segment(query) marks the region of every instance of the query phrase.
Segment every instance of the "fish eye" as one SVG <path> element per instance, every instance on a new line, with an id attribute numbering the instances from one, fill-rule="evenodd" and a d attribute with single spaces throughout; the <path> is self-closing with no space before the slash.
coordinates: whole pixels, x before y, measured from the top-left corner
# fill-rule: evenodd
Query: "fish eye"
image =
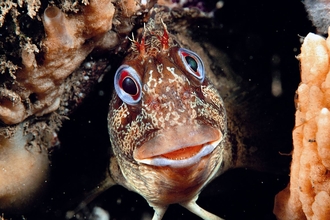
<path id="1" fill-rule="evenodd" d="M 131 67 L 127 65 L 121 65 L 116 72 L 114 79 L 114 84 L 115 90 L 120 99 L 124 102 L 130 105 L 132 105 L 136 104 L 140 101 L 141 97 L 141 81 L 139 76 L 137 72 Z"/>
<path id="2" fill-rule="evenodd" d="M 200 57 L 195 53 L 187 49 L 181 48 L 178 51 L 179 56 L 181 59 L 182 63 L 183 63 L 186 70 L 192 75 L 201 83 L 204 81 L 205 76 L 205 72 L 204 65 Z"/>
<path id="3" fill-rule="evenodd" d="M 198 65 L 195 59 L 190 56 L 186 56 L 185 59 L 187 63 L 194 72 L 197 72 Z"/>
<path id="4" fill-rule="evenodd" d="M 138 90 L 138 88 L 133 78 L 129 76 L 128 76 L 124 78 L 122 82 L 122 87 L 125 92 L 133 96 L 137 94 Z"/>

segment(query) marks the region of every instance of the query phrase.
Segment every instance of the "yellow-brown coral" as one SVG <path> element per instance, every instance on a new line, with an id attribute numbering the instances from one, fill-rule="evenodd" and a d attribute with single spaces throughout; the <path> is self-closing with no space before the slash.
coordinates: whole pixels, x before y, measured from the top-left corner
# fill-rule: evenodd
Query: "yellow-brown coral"
<path id="1" fill-rule="evenodd" d="M 40 186 L 46 182 L 47 182 L 49 166 L 48 155 L 46 148 L 41 148 L 41 146 L 29 146 L 35 138 L 32 133 L 26 133 L 27 127 L 22 123 L 16 127 L 12 127 L 10 132 L 2 130 L 1 128 L 0 137 L 0 209 L 15 209 L 18 207 L 26 207 L 29 202 L 33 201 L 39 191 Z M 42 123 L 42 129 L 47 132 L 47 128 L 46 123 Z M 37 135 L 44 135 L 43 130 Z"/>
<path id="2" fill-rule="evenodd" d="M 301 83 L 297 91 L 298 96 L 297 100 L 296 121 L 295 127 L 293 133 L 293 141 L 294 145 L 293 158 L 291 167 L 290 184 L 276 196 L 274 212 L 278 219 L 289 220 L 314 219 L 321 220 L 329 219 L 330 213 L 330 147 L 330 75 L 329 66 L 330 38 L 325 39 L 320 36 L 310 33 L 304 40 L 299 57 L 301 64 Z"/>
<path id="3" fill-rule="evenodd" d="M 24 119 L 31 115 L 41 116 L 57 109 L 60 104 L 60 97 L 63 91 L 62 84 L 66 77 L 70 75 L 82 62 L 93 49 L 98 46 L 98 42 L 112 28 L 112 21 L 115 10 L 113 5 L 110 0 L 93 0 L 83 10 L 80 14 L 72 16 L 68 16 L 58 8 L 54 6 L 49 6 L 45 11 L 42 19 L 46 33 L 46 37 L 43 43 L 45 52 L 42 61 L 37 62 L 34 52 L 31 48 L 23 48 L 21 53 L 22 57 L 23 68 L 16 72 L 16 80 L 9 94 L 5 88 L 1 88 L 0 95 L 1 99 L 0 118 L 5 124 L 14 124 L 22 122 Z M 116 39 L 114 44 L 117 44 Z"/>

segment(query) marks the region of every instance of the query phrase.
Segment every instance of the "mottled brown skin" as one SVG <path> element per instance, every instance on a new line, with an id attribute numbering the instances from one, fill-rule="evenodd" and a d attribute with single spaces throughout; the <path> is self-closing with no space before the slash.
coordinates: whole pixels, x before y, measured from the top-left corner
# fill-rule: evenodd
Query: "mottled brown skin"
<path id="1" fill-rule="evenodd" d="M 111 101 L 108 119 L 109 133 L 115 158 L 112 159 L 110 169 L 112 178 L 119 184 L 142 195 L 155 210 L 154 219 L 161 219 L 169 204 L 178 203 L 203 218 L 214 219 L 221 219 L 205 211 L 195 210 L 200 208 L 195 202 L 202 188 L 221 172 L 222 174 L 224 142 L 227 132 L 227 120 L 223 102 L 217 91 L 206 77 L 203 82 L 199 82 L 187 72 L 179 57 L 177 52 L 180 47 L 170 34 L 168 40 L 166 27 L 160 24 L 157 25 L 150 21 L 144 31 L 141 42 L 133 41 L 131 51 L 123 63 L 134 68 L 141 78 L 142 86 L 142 98 L 136 105 L 129 105 L 122 101 L 115 92 Z M 188 166 L 177 168 L 169 166 L 155 166 L 142 163 L 134 159 L 134 151 L 149 143 L 157 136 L 165 134 L 165 141 L 157 147 L 165 147 L 172 144 L 178 139 L 185 138 L 185 131 L 194 132 L 195 127 L 201 135 L 195 137 L 203 136 L 209 128 L 219 131 L 219 144 L 211 153 L 201 158 L 198 162 Z M 189 157 L 189 152 L 183 156 Z"/>

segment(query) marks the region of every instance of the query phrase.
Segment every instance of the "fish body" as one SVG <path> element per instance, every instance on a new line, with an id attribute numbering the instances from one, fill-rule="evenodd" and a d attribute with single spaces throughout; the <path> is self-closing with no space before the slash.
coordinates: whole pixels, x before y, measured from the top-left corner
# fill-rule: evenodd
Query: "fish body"
<path id="1" fill-rule="evenodd" d="M 163 21 L 157 24 L 151 19 L 138 37 L 139 41 L 132 39 L 132 46 L 122 65 L 117 70 L 114 81 L 115 90 L 110 105 L 108 117 L 108 128 L 114 156 L 111 161 L 111 176 L 115 182 L 142 195 L 155 210 L 154 219 L 161 219 L 170 204 L 178 203 L 204 219 L 221 219 L 203 209 L 195 203 L 201 190 L 215 177 L 223 172 L 224 160 L 224 143 L 227 133 L 227 117 L 223 101 L 218 92 L 205 76 L 205 70 L 203 62 L 197 54 L 180 46 L 173 36 L 169 33 Z"/>

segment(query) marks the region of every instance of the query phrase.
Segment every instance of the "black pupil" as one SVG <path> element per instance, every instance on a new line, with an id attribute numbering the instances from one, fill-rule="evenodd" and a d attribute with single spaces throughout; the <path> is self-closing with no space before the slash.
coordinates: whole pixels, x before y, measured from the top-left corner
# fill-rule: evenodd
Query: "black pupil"
<path id="1" fill-rule="evenodd" d="M 122 85 L 122 87 L 125 92 L 131 95 L 136 95 L 137 91 L 137 87 L 133 79 L 129 77 L 127 77 L 123 80 Z"/>
<path id="2" fill-rule="evenodd" d="M 198 65 L 196 61 L 196 60 L 189 56 L 186 56 L 185 59 L 189 66 L 196 72 L 197 72 L 197 69 Z"/>

